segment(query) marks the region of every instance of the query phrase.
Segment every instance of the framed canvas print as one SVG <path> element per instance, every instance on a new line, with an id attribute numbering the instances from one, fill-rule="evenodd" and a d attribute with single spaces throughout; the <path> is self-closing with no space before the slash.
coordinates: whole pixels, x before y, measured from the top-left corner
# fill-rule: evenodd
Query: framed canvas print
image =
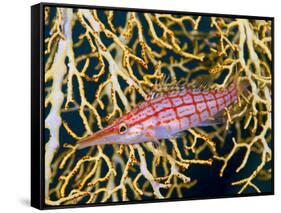
<path id="1" fill-rule="evenodd" d="M 274 193 L 274 165 L 273 110 L 274 18 L 265 17 L 168 11 L 140 9 L 42 3 L 31 7 L 32 121 L 31 165 L 31 205 L 40 209 L 169 201 L 261 195 L 269 195 Z"/>

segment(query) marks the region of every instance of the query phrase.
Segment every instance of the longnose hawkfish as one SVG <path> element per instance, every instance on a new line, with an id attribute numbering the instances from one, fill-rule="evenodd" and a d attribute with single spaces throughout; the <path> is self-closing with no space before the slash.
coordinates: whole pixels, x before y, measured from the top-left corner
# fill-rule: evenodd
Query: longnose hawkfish
<path id="1" fill-rule="evenodd" d="M 232 82 L 228 87 L 221 90 L 216 89 L 198 90 L 184 87 L 177 91 L 170 91 L 158 96 L 152 95 L 143 102 L 139 104 L 133 109 L 119 118 L 113 121 L 110 125 L 83 139 L 78 142 L 78 148 L 83 148 L 95 145 L 106 144 L 134 144 L 152 141 L 159 144 L 159 140 L 172 138 L 178 135 L 182 132 L 192 127 L 205 126 L 212 125 L 212 120 L 209 118 L 213 118 L 238 99 L 238 89 L 236 83 Z"/>

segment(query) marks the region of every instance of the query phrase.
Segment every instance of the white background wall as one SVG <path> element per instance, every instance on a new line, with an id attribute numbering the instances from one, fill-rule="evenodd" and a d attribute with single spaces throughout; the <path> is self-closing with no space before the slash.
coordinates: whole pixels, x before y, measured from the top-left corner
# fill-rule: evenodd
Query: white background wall
<path id="1" fill-rule="evenodd" d="M 40 1 L 5 0 L 1 1 L 0 20 L 0 212 L 34 212 L 37 211 L 29 206 L 30 196 L 30 75 L 30 6 Z M 275 89 L 276 93 L 275 106 L 275 175 L 275 189 L 276 195 L 270 196 L 192 201 L 160 203 L 137 205 L 128 205 L 91 208 L 69 209 L 59 211 L 80 212 L 119 212 L 126 213 L 153 212 L 157 211 L 162 213 L 169 212 L 236 212 L 276 212 L 276 209 L 281 208 L 280 167 L 280 155 L 281 147 L 279 143 L 281 138 L 280 121 L 280 115 L 281 99 L 279 93 L 281 91 L 280 54 L 281 48 L 279 40 L 281 33 L 280 17 L 281 17 L 280 1 L 276 0 L 235 0 L 231 1 L 221 0 L 182 0 L 140 0 L 136 1 L 106 0 L 85 0 L 59 1 L 63 3 L 73 3 L 80 4 L 143 8 L 174 10 L 180 10 L 198 12 L 205 12 L 235 14 L 245 14 L 261 16 L 275 16 Z"/>

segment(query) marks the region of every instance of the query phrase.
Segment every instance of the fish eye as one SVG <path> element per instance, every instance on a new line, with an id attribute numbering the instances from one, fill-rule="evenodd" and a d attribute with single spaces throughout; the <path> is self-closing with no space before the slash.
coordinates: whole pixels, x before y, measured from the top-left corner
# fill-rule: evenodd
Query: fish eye
<path id="1" fill-rule="evenodd" d="M 127 130 L 127 125 L 125 123 L 121 123 L 123 124 L 120 124 L 119 128 L 119 132 L 120 134 L 124 134 Z"/>

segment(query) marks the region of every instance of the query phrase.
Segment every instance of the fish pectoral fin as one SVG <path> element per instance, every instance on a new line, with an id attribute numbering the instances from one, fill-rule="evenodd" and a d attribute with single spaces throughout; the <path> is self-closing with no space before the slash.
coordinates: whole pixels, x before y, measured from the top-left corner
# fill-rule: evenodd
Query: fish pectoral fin
<path id="1" fill-rule="evenodd" d="M 156 137 L 151 131 L 145 131 L 143 134 L 147 137 L 149 141 L 151 141 L 154 148 L 157 149 L 159 148 L 160 144 L 160 142 Z"/>
<path id="2" fill-rule="evenodd" d="M 154 144 L 160 145 L 160 142 L 159 141 L 154 135 L 151 131 L 146 131 L 143 133 L 152 143 L 153 141 L 153 145 Z"/>

